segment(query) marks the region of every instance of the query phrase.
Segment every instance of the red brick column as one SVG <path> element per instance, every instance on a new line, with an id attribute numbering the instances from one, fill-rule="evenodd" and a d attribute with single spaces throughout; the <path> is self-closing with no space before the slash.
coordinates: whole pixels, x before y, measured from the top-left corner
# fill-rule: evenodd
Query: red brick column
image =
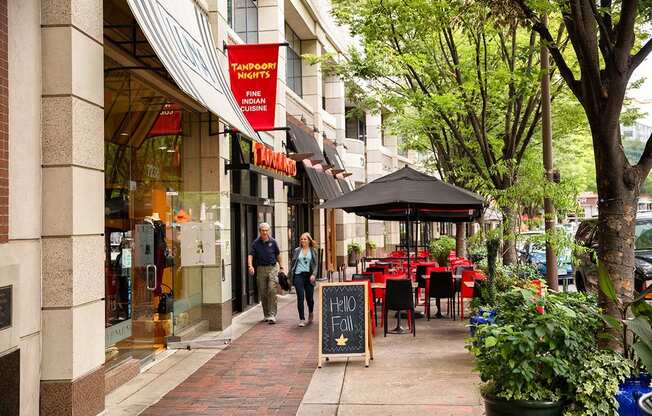
<path id="1" fill-rule="evenodd" d="M 9 147 L 8 124 L 8 21 L 7 0 L 0 0 L 0 243 L 8 242 L 8 228 L 9 220 L 8 216 L 9 198 Z"/>

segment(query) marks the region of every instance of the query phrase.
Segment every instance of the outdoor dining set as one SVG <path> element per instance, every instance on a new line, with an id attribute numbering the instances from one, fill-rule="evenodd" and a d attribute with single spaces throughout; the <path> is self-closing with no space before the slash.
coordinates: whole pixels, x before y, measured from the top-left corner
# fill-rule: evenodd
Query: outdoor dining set
<path id="1" fill-rule="evenodd" d="M 352 281 L 368 281 L 371 295 L 369 305 L 371 317 L 374 323 L 373 333 L 378 325 L 377 307 L 381 309 L 380 317 L 385 336 L 389 333 L 398 333 L 411 332 L 416 337 L 415 319 L 420 316 L 415 306 L 424 306 L 425 316 L 429 321 L 432 317 L 431 300 L 435 299 L 437 309 L 434 318 L 442 318 L 440 299 L 447 299 L 447 315 L 454 319 L 458 316 L 464 320 L 464 300 L 474 298 L 476 281 L 485 279 L 485 275 L 475 267 L 471 260 L 457 256 L 453 250 L 448 257 L 448 266 L 441 266 L 435 261 L 428 260 L 428 251 L 418 251 L 408 267 L 404 251 L 394 251 L 388 256 L 369 263 L 362 273 L 352 274 Z M 388 330 L 387 316 L 390 310 L 397 311 L 397 325 L 392 332 Z M 404 311 L 407 315 L 409 331 L 405 331 L 400 325 L 401 316 Z"/>

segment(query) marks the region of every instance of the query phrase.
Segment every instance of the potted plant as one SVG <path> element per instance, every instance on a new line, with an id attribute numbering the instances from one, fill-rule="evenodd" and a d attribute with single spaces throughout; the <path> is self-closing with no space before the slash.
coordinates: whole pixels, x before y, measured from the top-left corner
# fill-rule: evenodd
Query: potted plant
<path id="1" fill-rule="evenodd" d="M 631 373 L 631 363 L 617 352 L 597 349 L 597 335 L 602 327 L 603 321 L 595 297 L 580 293 L 556 293 L 538 297 L 534 288 L 515 288 L 509 291 L 496 294 L 495 323 L 491 325 L 479 325 L 473 337 L 469 339 L 467 347 L 475 356 L 477 369 L 483 382 L 482 393 L 485 403 L 486 416 L 510 415 L 529 416 L 580 415 L 607 415 L 616 413 L 618 405 L 614 397 L 618 389 L 618 383 Z M 537 313 L 537 306 L 543 307 L 545 313 Z"/>
<path id="2" fill-rule="evenodd" d="M 366 248 L 367 256 L 370 257 L 374 257 L 376 254 L 376 243 L 373 241 L 367 241 L 366 244 Z"/>
<path id="3" fill-rule="evenodd" d="M 448 255 L 451 251 L 455 250 L 456 244 L 455 239 L 449 236 L 444 235 L 438 239 L 430 241 L 430 251 L 431 257 L 435 258 L 438 263 L 442 266 L 448 264 Z"/>
<path id="4" fill-rule="evenodd" d="M 347 245 L 348 262 L 348 266 L 352 267 L 356 266 L 359 260 L 360 254 L 362 252 L 362 248 L 361 247 L 358 243 L 352 242 Z"/>

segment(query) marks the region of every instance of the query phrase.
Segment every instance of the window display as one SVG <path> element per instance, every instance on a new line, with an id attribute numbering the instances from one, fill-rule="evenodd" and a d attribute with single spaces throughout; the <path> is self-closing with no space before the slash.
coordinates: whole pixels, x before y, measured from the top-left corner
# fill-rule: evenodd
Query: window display
<path id="1" fill-rule="evenodd" d="M 116 363 L 123 357 L 144 358 L 165 347 L 165 338 L 203 320 L 203 277 L 209 273 L 203 268 L 219 265 L 217 242 L 221 233 L 216 226 L 219 215 L 219 190 L 206 184 L 220 183 L 215 178 L 202 174 L 204 164 L 220 166 L 217 153 L 210 157 L 199 153 L 212 139 L 208 133 L 208 114 L 189 110 L 140 80 L 136 74 L 126 70 L 110 72 L 105 79 L 105 140 L 106 330 L 107 358 Z M 105 65 L 116 66 L 106 57 Z M 218 169 L 211 166 L 213 174 L 217 175 Z"/>

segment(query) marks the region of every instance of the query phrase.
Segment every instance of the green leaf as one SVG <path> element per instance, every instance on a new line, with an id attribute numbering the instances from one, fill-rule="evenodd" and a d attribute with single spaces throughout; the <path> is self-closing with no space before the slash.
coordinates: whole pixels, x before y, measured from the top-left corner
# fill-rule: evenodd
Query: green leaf
<path id="1" fill-rule="evenodd" d="M 616 318 L 612 316 L 608 315 L 602 315 L 602 319 L 609 327 L 614 328 L 619 328 L 622 324 L 622 322 Z"/>
<path id="2" fill-rule="evenodd" d="M 615 303 L 619 303 L 618 302 L 616 291 L 610 278 L 609 273 L 606 267 L 602 261 L 598 259 L 597 267 L 599 279 L 599 285 L 601 290 L 605 295 L 609 299 Z"/>
<path id="3" fill-rule="evenodd" d="M 493 347 L 497 344 L 497 340 L 495 337 L 491 336 L 490 336 L 485 339 L 485 347 Z"/>
<path id="4" fill-rule="evenodd" d="M 642 302 L 637 302 L 632 305 L 632 313 L 636 316 L 644 316 L 651 320 L 652 320 L 652 305 L 644 301 Z"/>
<path id="5" fill-rule="evenodd" d="M 636 353 L 636 354 L 648 371 L 652 368 L 652 350 L 644 343 L 639 341 L 639 342 L 634 343 L 633 347 Z"/>
<path id="6" fill-rule="evenodd" d="M 649 321 L 644 317 L 640 316 L 633 319 L 626 321 L 627 327 L 639 337 L 640 341 L 644 342 L 649 348 L 652 348 L 652 329 Z"/>
<path id="7" fill-rule="evenodd" d="M 544 337 L 546 333 L 545 328 L 544 330 L 543 326 L 538 326 L 535 328 L 535 332 L 538 337 Z"/>

